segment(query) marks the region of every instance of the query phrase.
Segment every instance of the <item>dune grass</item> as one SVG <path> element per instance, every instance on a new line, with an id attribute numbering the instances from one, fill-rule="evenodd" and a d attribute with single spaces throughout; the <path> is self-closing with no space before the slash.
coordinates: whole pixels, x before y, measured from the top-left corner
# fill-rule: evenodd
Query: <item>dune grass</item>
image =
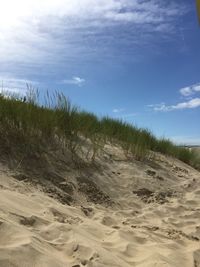
<path id="1" fill-rule="evenodd" d="M 80 144 L 79 140 L 81 136 L 91 141 L 93 150 L 92 160 L 94 160 L 97 152 L 108 142 L 121 145 L 127 155 L 130 154 L 138 160 L 142 160 L 146 158 L 150 151 L 160 152 L 167 155 L 175 157 L 195 167 L 199 165 L 199 160 L 197 160 L 196 154 L 188 149 L 179 147 L 174 144 L 169 140 L 165 139 L 157 139 L 148 129 L 141 129 L 120 120 L 116 120 L 108 117 L 100 118 L 91 113 L 79 110 L 76 106 L 72 105 L 68 99 L 62 94 L 56 93 L 51 96 L 47 93 L 42 105 L 40 102 L 38 93 L 33 90 L 29 90 L 27 94 L 25 103 L 20 97 L 16 96 L 1 94 L 0 97 L 0 148 L 3 153 L 16 153 L 16 151 L 27 154 L 48 150 L 48 147 L 54 145 L 64 149 L 67 147 L 71 152 L 76 153 Z"/>

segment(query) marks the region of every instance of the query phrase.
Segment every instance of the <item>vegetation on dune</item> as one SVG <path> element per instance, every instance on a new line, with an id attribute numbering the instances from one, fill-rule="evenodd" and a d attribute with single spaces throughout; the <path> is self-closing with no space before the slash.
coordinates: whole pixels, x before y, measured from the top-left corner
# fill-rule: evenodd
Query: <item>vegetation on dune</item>
<path id="1" fill-rule="evenodd" d="M 150 151 L 160 152 L 167 155 L 175 157 L 195 167 L 199 167 L 199 160 L 195 152 L 186 148 L 178 147 L 169 140 L 165 139 L 157 139 L 148 129 L 141 129 L 120 120 L 116 120 L 108 117 L 100 118 L 91 113 L 80 111 L 77 107 L 73 106 L 67 98 L 62 94 L 56 93 L 51 96 L 47 93 L 42 106 L 39 102 L 39 96 L 37 92 L 29 88 L 25 101 L 21 98 L 16 96 L 1 94 L 0 97 L 0 145 L 1 153 L 13 154 L 17 151 L 27 155 L 47 150 L 49 146 L 54 146 L 63 149 L 67 148 L 75 155 L 81 147 L 81 137 L 91 141 L 92 147 L 92 155 L 91 159 L 94 160 L 97 152 L 108 142 L 121 145 L 127 155 L 132 155 L 138 160 L 143 160 L 148 156 Z"/>

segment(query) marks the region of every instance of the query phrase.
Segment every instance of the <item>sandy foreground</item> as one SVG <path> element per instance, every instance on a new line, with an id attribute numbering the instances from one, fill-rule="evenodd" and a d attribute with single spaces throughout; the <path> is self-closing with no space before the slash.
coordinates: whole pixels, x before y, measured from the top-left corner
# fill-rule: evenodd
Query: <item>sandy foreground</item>
<path id="1" fill-rule="evenodd" d="M 180 161 L 165 157 L 157 154 L 153 161 L 139 162 L 132 159 L 128 160 L 124 157 L 123 152 L 118 148 L 107 147 L 104 153 L 97 159 L 99 167 L 85 171 L 81 171 L 75 168 L 61 169 L 51 169 L 48 173 L 49 177 L 42 179 L 32 173 L 25 174 L 18 170 L 12 171 L 4 165 L 0 164 L 0 267 L 79 267 L 83 266 L 92 267 L 127 267 L 131 266 L 144 267 L 196 267 L 200 266 L 200 173 Z"/>

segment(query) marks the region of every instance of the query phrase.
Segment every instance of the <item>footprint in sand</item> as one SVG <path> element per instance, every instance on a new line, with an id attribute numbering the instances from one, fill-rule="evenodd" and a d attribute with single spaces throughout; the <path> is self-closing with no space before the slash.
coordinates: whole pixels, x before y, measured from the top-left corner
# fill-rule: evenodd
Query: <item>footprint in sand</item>
<path id="1" fill-rule="evenodd" d="M 86 215 L 84 216 L 91 217 L 95 214 L 94 213 L 93 208 L 89 207 L 87 207 L 81 206 L 81 208 L 82 212 Z"/>
<path id="2" fill-rule="evenodd" d="M 30 216 L 24 216 L 14 213 L 9 213 L 13 216 L 17 217 L 18 219 L 19 224 L 23 225 L 27 227 L 34 227 L 36 229 L 42 227 L 40 226 L 45 226 L 49 224 L 49 221 L 48 221 L 44 219 L 34 215 Z"/>
<path id="3" fill-rule="evenodd" d="M 100 257 L 98 253 L 93 251 L 92 250 L 91 248 L 78 244 L 74 244 L 73 249 L 73 255 L 72 257 L 76 259 L 76 262 L 79 262 L 71 266 L 84 266 L 89 265 L 87 266 L 92 266 L 94 265 L 90 265 L 94 262 L 98 261 L 99 257 Z M 79 263 L 80 261 L 80 265 Z"/>
<path id="4" fill-rule="evenodd" d="M 109 216 L 105 216 L 105 218 L 104 216 L 101 222 L 103 225 L 113 227 L 114 225 L 115 227 L 117 223 L 116 220 Z"/>

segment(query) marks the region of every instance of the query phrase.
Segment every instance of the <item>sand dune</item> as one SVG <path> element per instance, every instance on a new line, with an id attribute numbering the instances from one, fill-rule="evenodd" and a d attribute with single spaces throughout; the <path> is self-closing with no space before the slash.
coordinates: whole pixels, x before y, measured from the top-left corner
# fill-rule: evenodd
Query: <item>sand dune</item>
<path id="1" fill-rule="evenodd" d="M 200 173 L 180 161 L 157 154 L 153 161 L 139 162 L 132 159 L 127 160 L 120 149 L 107 146 L 104 154 L 100 155 L 97 161 L 99 167 L 80 171 L 72 168 L 62 172 L 55 173 L 55 170 L 49 174 L 51 184 L 47 182 L 23 173 L 18 171 L 13 172 L 4 165 L 1 165 L 0 180 L 0 267 L 78 267 L 82 266 L 93 267 L 127 267 L 132 266 L 153 267 L 157 266 L 184 267 L 200 267 Z"/>

